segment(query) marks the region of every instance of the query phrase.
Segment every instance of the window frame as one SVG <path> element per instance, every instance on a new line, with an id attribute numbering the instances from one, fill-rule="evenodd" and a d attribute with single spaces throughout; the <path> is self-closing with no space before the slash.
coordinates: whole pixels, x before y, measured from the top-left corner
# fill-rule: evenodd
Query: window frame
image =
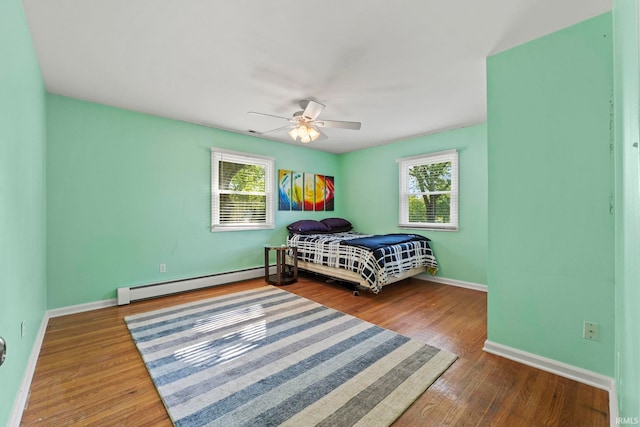
<path id="1" fill-rule="evenodd" d="M 454 149 L 401 158 L 396 160 L 399 166 L 399 215 L 398 228 L 422 229 L 446 231 L 458 231 L 459 221 L 459 157 L 457 149 Z M 411 167 L 419 165 L 427 165 L 445 162 L 451 161 L 451 190 L 445 193 L 450 194 L 450 221 L 446 223 L 422 222 L 409 222 L 409 196 L 424 193 L 409 192 L 409 171 Z"/>
<path id="2" fill-rule="evenodd" d="M 262 230 L 275 228 L 274 215 L 274 192 L 275 181 L 274 177 L 275 165 L 275 159 L 271 157 L 217 148 L 213 147 L 211 150 L 211 232 L 230 231 Z M 220 195 L 226 192 L 219 188 L 219 172 L 220 162 L 231 162 L 249 165 L 256 165 L 265 167 L 265 223 L 259 223 L 253 222 L 249 223 L 238 223 L 222 224 L 220 221 Z M 248 192 L 252 194 L 257 194 L 254 192 Z M 264 193 L 260 192 L 258 194 L 262 195 Z"/>

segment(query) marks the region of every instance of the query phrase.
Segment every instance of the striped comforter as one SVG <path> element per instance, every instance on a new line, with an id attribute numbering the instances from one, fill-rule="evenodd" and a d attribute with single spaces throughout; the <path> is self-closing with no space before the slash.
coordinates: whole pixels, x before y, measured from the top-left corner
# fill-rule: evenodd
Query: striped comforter
<path id="1" fill-rule="evenodd" d="M 343 244 L 345 241 L 373 236 L 371 235 L 349 232 L 330 234 L 311 234 L 305 235 L 295 234 L 288 237 L 288 246 L 296 246 L 299 260 L 352 271 L 357 273 L 367 282 L 374 293 L 378 293 L 390 277 L 401 274 L 415 268 L 426 266 L 433 275 L 437 271 L 438 265 L 428 240 L 417 240 L 383 247 L 372 251 L 363 247 Z"/>

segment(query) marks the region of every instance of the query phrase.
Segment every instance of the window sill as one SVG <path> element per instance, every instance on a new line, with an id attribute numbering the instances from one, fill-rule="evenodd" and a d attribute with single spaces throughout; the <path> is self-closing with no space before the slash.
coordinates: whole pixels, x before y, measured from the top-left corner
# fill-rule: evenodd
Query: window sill
<path id="1" fill-rule="evenodd" d="M 402 229 L 414 229 L 419 230 L 440 231 L 444 231 L 455 232 L 459 231 L 459 227 L 452 225 L 444 225 L 440 226 L 436 225 L 426 225 L 404 224 L 399 224 L 398 227 Z"/>

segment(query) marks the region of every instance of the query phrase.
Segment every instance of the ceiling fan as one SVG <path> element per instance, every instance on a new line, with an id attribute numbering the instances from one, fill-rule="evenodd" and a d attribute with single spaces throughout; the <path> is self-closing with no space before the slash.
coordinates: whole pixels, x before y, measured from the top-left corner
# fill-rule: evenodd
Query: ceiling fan
<path id="1" fill-rule="evenodd" d="M 326 106 L 313 100 L 303 100 L 298 103 L 303 110 L 295 112 L 291 118 L 263 113 L 250 111 L 249 114 L 271 117 L 287 120 L 290 124 L 286 126 L 261 133 L 261 135 L 278 132 L 286 129 L 290 129 L 288 133 L 294 141 L 299 137 L 301 142 L 306 143 L 320 139 L 327 139 L 326 135 L 318 129 L 323 127 L 328 128 L 335 128 L 357 130 L 361 129 L 361 123 L 357 122 L 328 120 L 318 120 L 318 117 Z"/>

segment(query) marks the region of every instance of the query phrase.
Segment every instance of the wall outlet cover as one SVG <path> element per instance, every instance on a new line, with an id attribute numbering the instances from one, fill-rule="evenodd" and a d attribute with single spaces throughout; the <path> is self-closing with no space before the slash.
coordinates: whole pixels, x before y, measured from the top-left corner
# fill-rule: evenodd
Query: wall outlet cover
<path id="1" fill-rule="evenodd" d="M 599 326 L 598 324 L 593 322 L 585 321 L 584 323 L 583 336 L 585 339 L 594 340 L 598 340 L 599 336 Z"/>

